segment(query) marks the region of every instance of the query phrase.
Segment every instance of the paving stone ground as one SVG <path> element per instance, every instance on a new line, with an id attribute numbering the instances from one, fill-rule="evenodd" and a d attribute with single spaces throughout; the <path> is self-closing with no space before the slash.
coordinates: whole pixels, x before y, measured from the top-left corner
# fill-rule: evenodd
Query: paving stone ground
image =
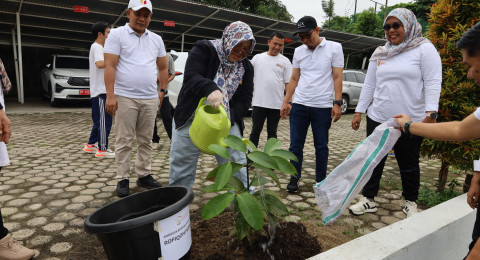
<path id="1" fill-rule="evenodd" d="M 84 231 L 83 227 L 85 218 L 102 206 L 118 199 L 114 193 L 116 185 L 115 177 L 116 167 L 114 159 L 99 159 L 82 151 L 83 144 L 87 141 L 91 127 L 91 114 L 84 112 L 65 112 L 61 113 L 39 113 L 13 114 L 9 116 L 12 122 L 13 134 L 8 149 L 12 164 L 3 168 L 0 174 L 0 201 L 5 224 L 15 239 L 36 251 L 36 259 L 55 259 L 72 249 L 73 245 L 66 239 Z M 285 191 L 288 180 L 286 176 L 281 177 L 282 190 L 271 188 L 279 191 L 291 212 L 287 220 L 298 221 L 319 215 L 312 188 L 314 183 L 315 155 L 311 133 L 309 131 L 305 147 L 304 164 L 299 192 L 291 195 Z M 387 191 L 382 188 L 377 199 L 380 208 L 377 213 L 355 218 L 345 211 L 340 220 L 356 228 L 360 234 L 366 234 L 405 218 L 405 214 L 401 210 L 404 202 L 400 190 Z M 328 172 L 335 168 L 365 136 L 365 119 L 359 131 L 353 131 L 350 125 L 353 114 L 347 114 L 338 122 L 332 124 L 329 146 L 330 150 Z M 159 127 L 161 135 L 160 147 L 152 153 L 152 173 L 164 185 L 168 185 L 169 154 L 170 142 L 159 120 Z M 194 186 L 195 198 L 190 207 L 191 211 L 201 210 L 205 202 L 211 195 L 200 192 L 209 183 L 204 180 L 207 173 L 215 167 L 214 156 L 202 155 L 198 163 L 197 176 Z M 384 182 L 391 185 L 398 185 L 398 169 L 394 158 L 389 158 L 385 167 Z M 288 149 L 289 141 L 289 120 L 282 120 L 279 125 L 278 138 L 283 144 L 283 149 Z M 440 166 L 438 161 L 422 159 L 421 170 L 438 172 Z M 135 193 L 144 190 L 135 186 L 136 176 L 131 172 L 131 192 Z M 246 138 L 251 128 L 251 118 L 246 118 Z M 114 131 L 112 130 L 109 140 L 113 149 L 114 143 Z M 260 143 L 265 143 L 266 134 L 264 129 Z"/>

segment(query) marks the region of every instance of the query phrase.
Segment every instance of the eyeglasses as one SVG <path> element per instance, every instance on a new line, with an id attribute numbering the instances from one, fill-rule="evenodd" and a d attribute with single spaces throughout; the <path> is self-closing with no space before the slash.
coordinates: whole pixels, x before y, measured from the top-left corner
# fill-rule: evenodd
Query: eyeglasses
<path id="1" fill-rule="evenodd" d="M 305 39 L 306 38 L 310 38 L 311 34 L 312 36 L 313 30 L 310 30 L 309 32 L 303 35 L 302 36 L 299 32 L 297 35 L 297 38 L 301 40 Z"/>
<path id="2" fill-rule="evenodd" d="M 243 56 L 247 55 L 250 49 L 251 48 L 246 48 L 242 49 L 241 47 L 236 47 L 238 46 L 234 47 L 231 51 L 233 53 L 237 55 L 241 55 Z"/>
<path id="3" fill-rule="evenodd" d="M 389 31 L 392 27 L 395 30 L 399 29 L 402 24 L 397 22 L 395 22 L 391 25 L 389 24 L 385 24 L 383 27 L 383 28 L 385 31 Z"/>

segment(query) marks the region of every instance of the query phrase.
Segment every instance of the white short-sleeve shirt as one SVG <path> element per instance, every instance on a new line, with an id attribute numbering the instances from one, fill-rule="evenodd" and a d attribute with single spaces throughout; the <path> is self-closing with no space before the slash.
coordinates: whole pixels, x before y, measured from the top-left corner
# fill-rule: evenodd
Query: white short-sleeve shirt
<path id="1" fill-rule="evenodd" d="M 323 36 L 322 40 L 315 50 L 311 50 L 305 45 L 300 46 L 295 49 L 292 67 L 300 69 L 300 78 L 297 86 L 295 90 L 295 94 L 293 102 L 307 106 L 319 108 L 329 108 L 333 107 L 333 103 L 334 83 L 332 69 L 334 67 L 344 68 L 344 58 L 341 44 L 336 42 L 326 40 Z"/>
<path id="2" fill-rule="evenodd" d="M 112 29 L 105 43 L 104 52 L 111 54 L 118 55 L 119 59 L 116 70 L 115 77 L 114 90 L 114 94 L 130 98 L 147 99 L 158 97 L 157 86 L 156 82 L 157 76 L 157 70 L 156 61 L 157 57 L 166 57 L 165 47 L 162 39 L 159 35 L 147 30 L 140 36 L 129 27 L 128 22 L 126 25 L 118 28 Z"/>
<path id="3" fill-rule="evenodd" d="M 255 106 L 273 109 L 280 109 L 282 105 L 284 96 L 285 84 L 289 82 L 292 71 L 292 66 L 289 60 L 281 54 L 272 57 L 265 52 L 260 54 L 255 55 L 251 61 L 254 67 L 254 88 L 252 105 Z"/>
<path id="4" fill-rule="evenodd" d="M 92 98 L 97 96 L 101 94 L 106 94 L 106 91 L 104 79 L 104 68 L 99 69 L 96 65 L 96 62 L 104 60 L 104 50 L 103 46 L 95 42 L 91 46 L 89 56 L 89 65 L 90 87 L 90 95 Z"/>

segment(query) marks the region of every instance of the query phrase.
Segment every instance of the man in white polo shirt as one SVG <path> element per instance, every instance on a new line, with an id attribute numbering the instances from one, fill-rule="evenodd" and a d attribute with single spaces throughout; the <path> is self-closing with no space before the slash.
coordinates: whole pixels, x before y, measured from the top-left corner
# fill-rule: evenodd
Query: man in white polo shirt
<path id="1" fill-rule="evenodd" d="M 290 146 L 289 151 L 297 156 L 299 162 L 291 161 L 297 171 L 297 176 L 292 176 L 286 190 L 293 193 L 298 191 L 298 182 L 301 177 L 303 150 L 308 129 L 311 124 L 313 134 L 316 157 L 316 183 L 320 182 L 325 178 L 328 160 L 328 133 L 332 119 L 335 123 L 341 116 L 342 79 L 344 60 L 342 47 L 339 43 L 327 40 L 319 35 L 319 28 L 314 17 L 306 16 L 297 21 L 297 29 L 295 33 L 303 44 L 295 49 L 292 65 L 293 69 L 291 78 L 286 88 L 286 93 L 280 113 L 283 119 L 290 114 Z M 294 94 L 293 104 L 288 104 Z M 333 93 L 335 101 L 331 102 Z"/>
<path id="2" fill-rule="evenodd" d="M 112 30 L 105 44 L 104 53 L 106 65 L 105 72 L 105 83 L 107 92 L 106 111 L 115 117 L 115 135 L 116 139 L 115 148 L 117 171 L 117 196 L 121 197 L 129 195 L 129 180 L 130 162 L 133 139 L 136 135 L 137 151 L 135 166 L 135 171 L 138 176 L 137 185 L 150 189 L 160 187 L 161 184 L 154 180 L 151 174 L 151 161 L 153 126 L 157 111 L 166 92 L 168 76 L 165 47 L 161 37 L 147 29 L 152 16 L 152 4 L 150 0 L 130 0 L 128 5 L 127 16 L 130 22 L 123 26 Z M 161 90 L 157 93 L 157 81 L 160 82 Z M 157 67 L 159 72 L 157 78 Z"/>
<path id="3" fill-rule="evenodd" d="M 253 107 L 252 112 L 252 129 L 249 139 L 258 147 L 259 137 L 264 125 L 265 120 L 267 120 L 267 138 L 277 137 L 277 130 L 280 117 L 280 110 L 284 96 L 284 91 L 287 83 L 289 82 L 292 70 L 292 66 L 289 60 L 281 54 L 284 44 L 284 35 L 278 32 L 274 32 L 268 41 L 269 50 L 254 56 L 251 62 L 254 67 L 254 89 L 252 103 Z"/>

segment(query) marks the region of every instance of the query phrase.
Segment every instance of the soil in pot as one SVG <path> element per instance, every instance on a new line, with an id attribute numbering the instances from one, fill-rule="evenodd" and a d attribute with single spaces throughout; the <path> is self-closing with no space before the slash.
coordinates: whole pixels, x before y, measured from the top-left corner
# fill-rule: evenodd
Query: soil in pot
<path id="1" fill-rule="evenodd" d="M 235 259 L 305 259 L 318 254 L 322 251 L 321 247 L 317 239 L 309 234 L 305 226 L 301 223 L 283 222 L 276 229 L 273 243 L 268 248 L 269 255 L 263 248 L 261 244 L 265 244 L 271 239 L 264 236 L 258 237 L 252 245 L 238 242 L 235 236 L 229 236 L 234 226 L 234 216 L 232 212 L 225 212 L 210 220 L 201 220 L 200 211 L 196 211 L 191 215 L 192 245 L 190 259 L 208 259 L 212 260 Z"/>

